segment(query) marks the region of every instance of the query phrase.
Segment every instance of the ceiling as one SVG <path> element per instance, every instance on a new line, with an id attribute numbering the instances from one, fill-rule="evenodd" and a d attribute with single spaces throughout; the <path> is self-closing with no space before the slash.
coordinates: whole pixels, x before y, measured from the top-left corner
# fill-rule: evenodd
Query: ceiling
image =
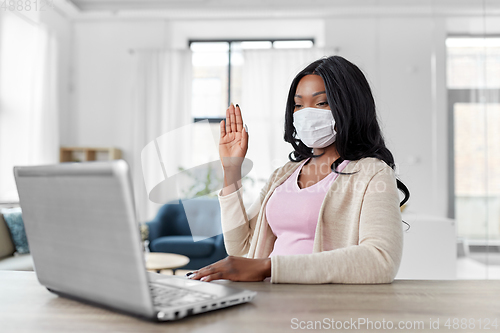
<path id="1" fill-rule="evenodd" d="M 500 0 L 494 0 L 55 0 L 56 5 L 74 18 L 139 17 L 161 17 L 173 19 L 182 19 L 191 18 L 195 19 L 242 18 L 293 18 L 302 17 L 306 18 L 345 15 L 401 14 L 414 15 L 422 14 L 449 15 L 469 15 L 500 14 Z"/>

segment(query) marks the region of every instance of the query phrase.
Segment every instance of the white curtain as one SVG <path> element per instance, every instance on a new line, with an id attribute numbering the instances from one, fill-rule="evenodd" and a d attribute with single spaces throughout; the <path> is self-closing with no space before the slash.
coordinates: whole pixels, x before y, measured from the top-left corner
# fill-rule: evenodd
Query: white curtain
<path id="1" fill-rule="evenodd" d="M 314 48 L 309 49 L 284 49 L 244 50 L 244 57 L 242 91 L 242 100 L 240 104 L 244 121 L 248 126 L 249 132 L 249 145 L 247 156 L 253 163 L 253 169 L 249 175 L 256 181 L 253 187 L 246 187 L 245 201 L 250 202 L 251 198 L 255 198 L 264 182 L 275 169 L 288 161 L 288 154 L 293 150 L 292 146 L 283 140 L 284 130 L 284 122 L 286 101 L 291 83 L 296 74 L 310 63 L 324 56 L 330 56 L 334 54 L 333 50 Z"/>
<path id="2" fill-rule="evenodd" d="M 59 162 L 59 123 L 58 92 L 58 53 L 57 40 L 54 34 L 41 26 L 37 31 L 37 42 L 35 56 L 34 76 L 33 85 L 33 101 L 31 109 L 30 135 L 30 149 L 29 156 L 33 164 L 47 164 Z"/>
<path id="3" fill-rule="evenodd" d="M 131 167 L 134 187 L 136 208 L 139 221 L 144 222 L 153 218 L 161 205 L 150 200 L 148 190 L 151 184 L 146 184 L 144 174 L 153 175 L 153 180 L 162 178 L 158 155 L 145 155 L 146 161 L 141 161 L 141 154 L 144 148 L 149 147 L 155 148 L 155 144 L 167 135 L 176 133 L 176 129 L 192 124 L 192 120 L 190 112 L 191 80 L 191 52 L 187 50 L 136 50 L 134 53 L 136 70 L 133 95 L 133 123 L 132 134 L 133 146 Z M 164 152 L 163 158 L 176 163 L 180 161 L 184 161 L 186 157 L 184 145 L 189 138 L 184 138 L 182 132 L 172 143 L 168 153 Z"/>
<path id="4" fill-rule="evenodd" d="M 0 201 L 17 201 L 18 197 L 12 169 L 16 165 L 29 165 L 57 163 L 59 159 L 59 125 L 57 89 L 58 68 L 57 63 L 58 48 L 56 36 L 43 25 L 32 22 L 21 16 L 6 12 L 1 14 L 0 25 L 0 178 Z"/>

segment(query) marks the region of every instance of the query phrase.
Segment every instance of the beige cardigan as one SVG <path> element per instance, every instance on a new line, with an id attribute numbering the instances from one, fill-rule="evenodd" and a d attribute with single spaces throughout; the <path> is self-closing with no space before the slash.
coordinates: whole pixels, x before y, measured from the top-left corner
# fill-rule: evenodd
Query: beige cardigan
<path id="1" fill-rule="evenodd" d="M 403 225 L 399 205 L 399 198 L 394 171 L 384 162 L 375 158 L 365 158 L 355 161 L 350 161 L 342 172 L 347 173 L 358 172 L 352 175 L 338 175 L 329 189 L 321 206 L 315 234 L 312 254 L 286 255 L 271 256 L 271 283 L 296 283 L 309 284 L 332 283 L 361 284 L 392 283 L 398 271 L 403 251 Z M 293 173 L 300 163 L 291 161 L 274 171 L 260 193 L 260 197 L 246 210 L 241 197 L 242 188 L 225 196 L 218 195 L 221 208 L 221 220 L 227 254 L 237 256 L 245 256 L 249 258 L 267 258 L 272 251 L 276 238 L 267 222 L 265 211 L 268 200 L 275 188 L 281 184 Z"/>

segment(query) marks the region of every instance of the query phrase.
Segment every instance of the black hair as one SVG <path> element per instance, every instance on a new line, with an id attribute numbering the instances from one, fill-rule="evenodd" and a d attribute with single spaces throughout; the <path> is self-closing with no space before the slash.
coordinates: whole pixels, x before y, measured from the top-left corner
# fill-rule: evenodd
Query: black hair
<path id="1" fill-rule="evenodd" d="M 296 162 L 312 157 L 323 156 L 313 154 L 313 150 L 296 137 L 297 132 L 293 124 L 293 115 L 295 107 L 294 98 L 299 81 L 306 75 L 319 75 L 323 80 L 327 98 L 336 126 L 336 139 L 335 144 L 340 157 L 331 166 L 332 171 L 339 174 L 346 174 L 336 170 L 339 164 L 346 160 L 357 160 L 367 157 L 374 157 L 383 161 L 394 170 L 395 166 L 393 155 L 386 146 L 377 120 L 375 102 L 369 85 L 363 73 L 357 66 L 340 56 L 330 56 L 315 61 L 298 73 L 292 81 L 287 100 L 286 106 L 284 140 L 292 145 L 295 150 L 288 155 L 290 160 Z M 408 201 L 410 194 L 408 188 L 398 179 L 396 179 L 398 189 L 405 195 L 400 203 L 400 207 Z"/>

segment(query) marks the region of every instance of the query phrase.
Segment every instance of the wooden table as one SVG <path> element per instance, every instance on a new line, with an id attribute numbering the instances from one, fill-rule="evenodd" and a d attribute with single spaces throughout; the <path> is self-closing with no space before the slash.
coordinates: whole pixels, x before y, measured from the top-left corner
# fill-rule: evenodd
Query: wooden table
<path id="1" fill-rule="evenodd" d="M 182 267 L 189 263 L 190 259 L 186 256 L 177 254 L 166 253 L 154 252 L 148 252 L 146 255 L 146 266 L 147 270 L 151 270 L 160 273 L 161 270 L 168 269 L 172 269 L 174 273 L 176 268 Z"/>
<path id="2" fill-rule="evenodd" d="M 49 292 L 39 284 L 33 272 L 20 272 L 0 271 L 0 332 L 32 333 L 41 332 L 101 332 L 105 333 L 120 332 L 226 332 L 230 333 L 249 332 L 294 332 L 311 330 L 291 329 L 297 325 L 307 325 L 307 321 L 358 321 L 357 326 L 349 330 L 354 332 L 388 332 L 383 329 L 367 329 L 367 324 L 359 325 L 359 318 L 382 324 L 382 320 L 394 322 L 403 321 L 407 324 L 422 321 L 425 329 L 398 329 L 402 332 L 434 332 L 439 329 L 430 329 L 430 322 L 439 323 L 440 330 L 447 332 L 499 332 L 500 328 L 478 329 L 479 321 L 487 319 L 500 321 L 500 280 L 435 281 L 417 280 L 397 280 L 391 284 L 375 285 L 343 285 L 339 284 L 317 285 L 273 284 L 266 282 L 234 282 L 223 280 L 213 282 L 254 290 L 259 292 L 252 302 L 186 318 L 176 322 L 154 323 L 62 298 Z M 475 329 L 449 329 L 445 326 L 447 318 L 464 318 L 475 321 Z"/>

